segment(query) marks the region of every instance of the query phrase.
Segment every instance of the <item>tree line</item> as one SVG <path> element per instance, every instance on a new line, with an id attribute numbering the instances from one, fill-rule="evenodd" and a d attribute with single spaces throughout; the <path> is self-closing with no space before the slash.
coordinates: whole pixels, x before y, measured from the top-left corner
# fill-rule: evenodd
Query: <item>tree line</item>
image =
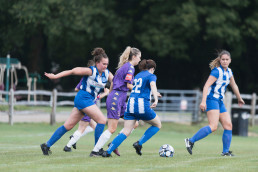
<path id="1" fill-rule="evenodd" d="M 44 71 L 49 72 L 57 72 L 79 66 L 86 66 L 87 62 L 91 57 L 90 53 L 94 47 L 103 47 L 110 59 L 110 69 L 114 74 L 119 55 L 128 45 L 139 48 L 142 52 L 142 58 L 155 60 L 158 66 L 156 72 L 158 78 L 157 82 L 158 88 L 169 89 L 201 89 L 210 72 L 208 64 L 212 59 L 216 58 L 216 51 L 225 49 L 231 52 L 232 60 L 231 68 L 241 92 L 258 92 L 258 76 L 255 75 L 258 62 L 257 54 L 258 42 L 258 0 L 220 0 L 214 1 L 208 0 L 175 0 L 171 1 L 163 0 L 134 0 L 112 1 L 98 0 L 94 1 L 88 0 L 48 0 L 44 1 L 32 0 L 0 0 L 0 56 L 5 57 L 9 53 L 20 60 L 23 65 L 27 66 L 30 72 L 38 72 L 43 76 Z M 57 83 L 65 90 L 74 88 L 80 77 L 70 77 Z M 47 89 L 56 86 L 48 84 L 43 85 Z"/>

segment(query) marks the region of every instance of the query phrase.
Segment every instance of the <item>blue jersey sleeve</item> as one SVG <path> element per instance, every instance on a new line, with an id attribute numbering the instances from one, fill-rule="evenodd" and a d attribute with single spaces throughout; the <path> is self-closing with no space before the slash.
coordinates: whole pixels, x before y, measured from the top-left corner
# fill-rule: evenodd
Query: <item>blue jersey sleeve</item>
<path id="1" fill-rule="evenodd" d="M 150 82 L 154 81 L 155 83 L 157 79 L 156 74 L 155 76 L 154 74 L 150 76 L 149 82 Z"/>
<path id="2" fill-rule="evenodd" d="M 216 68 L 215 68 L 211 71 L 210 75 L 215 77 L 218 78 L 219 78 L 219 70 Z"/>

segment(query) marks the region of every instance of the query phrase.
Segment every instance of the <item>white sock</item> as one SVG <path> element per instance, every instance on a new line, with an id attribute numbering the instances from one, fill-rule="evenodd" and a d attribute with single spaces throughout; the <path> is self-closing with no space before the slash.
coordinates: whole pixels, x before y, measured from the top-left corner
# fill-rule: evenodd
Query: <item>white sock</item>
<path id="1" fill-rule="evenodd" d="M 112 134 L 109 130 L 107 130 L 103 132 L 98 141 L 93 150 L 94 152 L 98 152 L 102 147 L 103 149 L 103 147 L 105 144 L 110 138 Z"/>
<path id="2" fill-rule="evenodd" d="M 76 130 L 73 135 L 73 136 L 70 140 L 67 145 L 67 147 L 71 148 L 71 146 L 77 142 L 80 138 L 82 134 L 77 130 Z"/>
<path id="3" fill-rule="evenodd" d="M 91 127 L 89 126 L 88 125 L 82 134 L 81 137 L 95 130 Z"/>

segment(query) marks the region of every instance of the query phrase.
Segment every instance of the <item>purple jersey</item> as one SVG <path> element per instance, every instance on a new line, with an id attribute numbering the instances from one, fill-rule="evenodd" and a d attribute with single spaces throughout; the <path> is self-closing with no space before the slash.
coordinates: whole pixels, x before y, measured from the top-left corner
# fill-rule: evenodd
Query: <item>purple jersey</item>
<path id="1" fill-rule="evenodd" d="M 127 83 L 133 84 L 134 74 L 135 70 L 133 65 L 129 62 L 126 62 L 122 67 L 117 70 L 113 79 L 113 90 L 122 91 L 126 92 L 130 90 L 127 87 Z"/>

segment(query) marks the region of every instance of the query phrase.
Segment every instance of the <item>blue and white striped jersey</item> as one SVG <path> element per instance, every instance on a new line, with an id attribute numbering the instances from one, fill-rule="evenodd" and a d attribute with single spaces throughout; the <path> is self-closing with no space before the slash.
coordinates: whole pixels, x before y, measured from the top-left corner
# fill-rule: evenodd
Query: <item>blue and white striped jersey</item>
<path id="1" fill-rule="evenodd" d="M 222 66 L 215 68 L 212 70 L 210 75 L 216 77 L 217 79 L 210 87 L 208 91 L 208 93 L 207 97 L 212 99 L 223 100 L 227 85 L 230 83 L 230 79 L 233 75 L 232 71 L 229 67 L 226 71 L 222 68 Z"/>
<path id="2" fill-rule="evenodd" d="M 149 110 L 150 103 L 151 89 L 150 84 L 153 80 L 155 83 L 157 79 L 156 75 L 150 73 L 146 70 L 144 70 L 136 75 L 134 81 L 134 86 L 128 100 L 127 108 L 126 112 L 133 113 L 144 113 L 147 105 Z"/>
<path id="3" fill-rule="evenodd" d="M 80 89 L 88 92 L 89 93 L 96 99 L 96 98 L 100 93 L 104 91 L 104 88 L 108 80 L 109 72 L 109 71 L 107 68 L 102 74 L 102 76 L 100 76 L 98 71 L 96 67 L 94 66 L 90 66 L 90 67 L 92 71 L 92 75 L 90 76 L 83 76 L 82 85 L 81 84 Z"/>

